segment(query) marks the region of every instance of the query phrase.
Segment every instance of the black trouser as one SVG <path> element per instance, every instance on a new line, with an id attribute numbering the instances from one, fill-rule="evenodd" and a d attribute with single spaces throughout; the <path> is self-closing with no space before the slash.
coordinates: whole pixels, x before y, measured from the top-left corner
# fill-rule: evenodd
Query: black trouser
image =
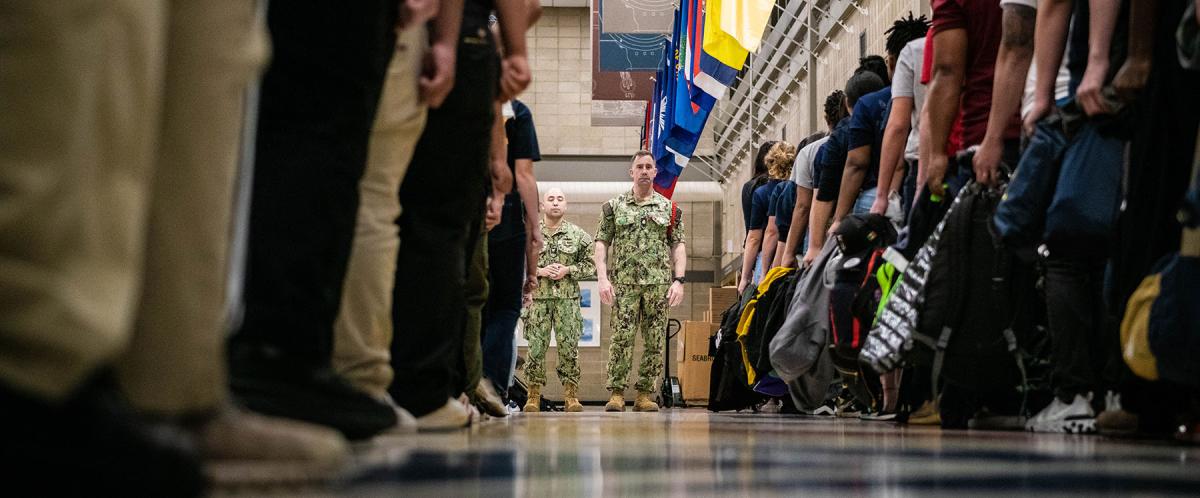
<path id="1" fill-rule="evenodd" d="M 463 34 L 458 47 L 455 87 L 441 107 L 429 111 L 426 127 L 417 145 L 400 194 L 403 212 L 398 221 L 402 243 L 398 255 L 393 310 L 394 337 L 391 349 L 395 377 L 390 392 L 397 403 L 419 417 L 440 408 L 451 397 L 461 358 L 465 307 L 464 289 L 468 249 L 476 242 L 470 235 L 480 224 L 488 179 L 488 156 L 498 73 L 498 58 L 495 46 L 486 31 L 486 17 L 470 16 L 464 20 Z"/>
<path id="2" fill-rule="evenodd" d="M 1081 250 L 1049 244 L 1050 255 L 1045 262 L 1045 285 L 1047 312 L 1052 355 L 1052 383 L 1055 395 L 1059 400 L 1068 403 L 1078 394 L 1085 395 L 1090 392 L 1100 393 L 1113 387 L 1116 381 L 1114 373 L 1119 372 L 1118 341 L 1116 330 L 1103 305 L 1104 273 L 1104 257 L 1094 251 Z"/>
<path id="3" fill-rule="evenodd" d="M 327 366 L 331 358 L 333 324 L 339 308 L 343 281 L 352 244 L 359 199 L 358 186 L 366 164 L 368 141 L 387 67 L 395 47 L 396 1 L 327 2 L 310 0 L 272 2 L 267 15 L 274 51 L 272 61 L 262 80 L 250 222 L 244 322 L 233 340 L 234 347 L 265 348 L 285 353 L 292 360 L 314 366 Z"/>
<path id="4" fill-rule="evenodd" d="M 513 235 L 501 240 L 493 241 L 489 238 L 489 284 L 490 292 L 487 304 L 483 311 L 483 330 L 481 336 L 483 355 L 483 376 L 492 381 L 502 397 L 506 399 L 513 372 L 515 330 L 520 314 L 525 272 L 526 240 L 524 236 Z"/>

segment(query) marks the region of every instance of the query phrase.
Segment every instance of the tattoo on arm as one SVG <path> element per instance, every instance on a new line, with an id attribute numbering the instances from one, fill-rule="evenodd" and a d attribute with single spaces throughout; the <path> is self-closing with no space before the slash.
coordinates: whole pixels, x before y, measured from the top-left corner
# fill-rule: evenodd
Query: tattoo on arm
<path id="1" fill-rule="evenodd" d="M 1034 40 L 1036 13 L 1036 9 L 1023 5 L 1010 5 L 1004 5 L 1003 26 L 1003 43 L 1010 48 L 1025 47 L 1032 48 Z"/>

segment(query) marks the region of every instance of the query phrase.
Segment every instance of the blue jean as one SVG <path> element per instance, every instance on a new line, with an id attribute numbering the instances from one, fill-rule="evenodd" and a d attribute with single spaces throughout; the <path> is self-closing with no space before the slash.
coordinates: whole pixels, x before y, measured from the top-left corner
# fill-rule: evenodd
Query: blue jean
<path id="1" fill-rule="evenodd" d="M 512 382 L 513 370 L 515 362 L 515 330 L 520 314 L 525 268 L 526 239 L 522 234 L 495 241 L 489 240 L 489 297 L 483 311 L 483 329 L 481 335 L 484 377 L 492 381 L 501 397 L 507 399 L 507 391 Z"/>
<path id="2" fill-rule="evenodd" d="M 877 187 L 861 191 L 854 205 L 852 213 L 855 214 L 865 214 L 869 213 L 877 197 Z"/>

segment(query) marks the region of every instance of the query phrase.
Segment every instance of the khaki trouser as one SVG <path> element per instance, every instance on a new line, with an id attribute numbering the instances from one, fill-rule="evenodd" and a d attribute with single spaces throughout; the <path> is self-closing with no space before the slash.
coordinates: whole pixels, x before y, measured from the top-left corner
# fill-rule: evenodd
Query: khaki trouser
<path id="1" fill-rule="evenodd" d="M 399 190 L 425 122 L 426 106 L 418 100 L 418 82 L 426 43 L 424 27 L 418 26 L 399 32 L 396 50 L 390 63 L 370 141 L 368 163 L 360 185 L 360 201 L 352 250 L 345 279 L 339 313 L 335 323 L 333 367 L 355 386 L 376 397 L 384 397 L 393 377 L 389 351 L 393 330 L 391 314 L 396 263 L 400 241 L 396 221 L 400 214 Z"/>
<path id="2" fill-rule="evenodd" d="M 115 363 L 121 384 L 136 407 L 151 411 L 174 413 L 211 409 L 224 399 L 225 280 L 235 173 L 242 130 L 244 92 L 266 59 L 266 38 L 252 0 L 167 1 L 149 0 L 0 1 L 0 215 L 0 383 L 60 401 L 100 366 Z"/>

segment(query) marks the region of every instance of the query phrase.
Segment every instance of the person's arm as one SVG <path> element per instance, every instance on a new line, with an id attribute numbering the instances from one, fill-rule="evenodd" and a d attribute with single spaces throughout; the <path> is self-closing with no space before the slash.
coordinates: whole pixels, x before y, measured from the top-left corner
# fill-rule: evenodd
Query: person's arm
<path id="1" fill-rule="evenodd" d="M 776 250 L 776 245 L 779 241 L 779 232 L 776 223 L 776 216 L 770 216 L 766 225 L 760 251 L 760 263 L 764 271 L 771 268 L 775 258 Z"/>
<path id="2" fill-rule="evenodd" d="M 1031 110 L 1024 119 L 1023 127 L 1026 135 L 1032 135 L 1037 122 L 1043 118 L 1054 105 L 1057 78 L 1063 58 L 1070 24 L 1071 12 L 1071 0 L 1040 0 L 1036 17 L 1034 43 L 1034 54 L 1036 70 L 1036 78 L 1033 104 Z"/>
<path id="3" fill-rule="evenodd" d="M 801 248 L 799 247 L 804 233 L 808 227 L 809 213 L 813 197 L 813 190 L 803 187 L 798 187 L 796 204 L 792 214 L 791 228 L 785 244 L 781 261 L 781 266 L 788 267 L 795 267 L 797 253 Z"/>
<path id="4" fill-rule="evenodd" d="M 842 174 L 840 192 L 833 218 L 834 226 L 842 219 L 850 214 L 859 194 L 866 173 L 870 166 L 871 152 L 871 145 L 864 145 L 853 149 L 848 152 Z M 886 198 L 886 194 L 882 196 Z"/>
<path id="5" fill-rule="evenodd" d="M 439 108 L 454 86 L 458 36 L 460 31 L 465 0 L 441 0 L 436 18 L 433 23 L 430 46 L 418 85 L 421 99 L 432 108 Z"/>
<path id="6" fill-rule="evenodd" d="M 539 223 L 539 196 L 532 159 L 523 158 L 515 161 L 515 173 L 517 190 L 524 207 L 524 215 L 527 234 L 527 247 L 526 252 L 527 268 L 535 268 L 538 255 L 544 243 L 542 232 L 538 229 Z"/>
<path id="7" fill-rule="evenodd" d="M 955 118 L 959 111 L 961 92 L 966 70 L 967 34 L 965 29 L 955 28 L 937 32 L 933 38 L 934 60 L 933 74 L 928 90 L 920 122 L 920 160 L 925 166 L 928 187 L 931 193 L 944 196 L 944 182 L 949 161 L 946 145 Z"/>
<path id="8" fill-rule="evenodd" d="M 808 250 L 804 258 L 803 266 L 808 266 L 820 252 L 824 246 L 826 241 L 828 223 L 833 210 L 832 202 L 827 202 L 819 200 L 819 189 L 817 192 L 817 200 L 813 202 L 809 222 L 809 243 Z"/>
<path id="9" fill-rule="evenodd" d="M 686 274 L 687 256 L 685 243 L 680 242 L 672 248 L 673 277 L 682 277 Z M 667 298 L 669 307 L 673 307 L 677 306 L 682 302 L 684 294 L 684 285 L 677 281 L 672 281 L 669 288 Z"/>
<path id="10" fill-rule="evenodd" d="M 888 205 L 888 197 L 893 189 L 899 186 L 893 179 L 894 173 L 898 170 L 897 165 L 903 160 L 909 134 L 911 130 L 911 114 L 913 109 L 914 101 L 913 97 L 897 97 L 892 99 L 891 109 L 883 137 L 880 161 L 880 169 L 877 182 L 877 195 L 870 212 L 882 215 L 886 213 Z"/>
<path id="11" fill-rule="evenodd" d="M 575 264 L 567 266 L 567 272 L 577 280 L 590 278 L 596 275 L 597 267 L 594 258 L 594 251 L 595 247 L 592 238 L 585 233 L 577 252 L 574 256 Z"/>
<path id="12" fill-rule="evenodd" d="M 1003 152 L 1004 134 L 1014 115 L 1018 112 L 1029 67 L 1033 57 L 1036 10 L 1025 5 L 1005 4 L 1003 8 L 1003 33 L 995 67 L 991 108 L 985 136 L 973 159 L 973 165 L 976 181 L 985 185 L 995 185 L 998 181 L 998 171 Z"/>
<path id="13" fill-rule="evenodd" d="M 1111 113 L 1111 109 L 1102 93 L 1110 66 L 1110 54 L 1111 42 L 1120 8 L 1120 0 L 1075 0 L 1089 2 L 1089 34 L 1088 41 L 1089 49 L 1087 66 L 1076 92 L 1076 98 L 1088 116 Z"/>
<path id="14" fill-rule="evenodd" d="M 1113 87 L 1125 102 L 1132 101 L 1145 86 L 1152 68 L 1154 41 L 1153 35 L 1155 28 L 1156 20 L 1155 16 L 1158 0 L 1140 0 L 1130 3 L 1129 34 L 1129 54 L 1113 80 Z"/>
<path id="15" fill-rule="evenodd" d="M 601 299 L 604 304 L 612 305 L 614 301 L 614 290 L 609 280 L 606 261 L 608 244 L 615 237 L 615 223 L 613 209 L 611 203 L 606 202 L 602 207 L 602 217 L 595 238 L 595 244 L 594 261 Z"/>
<path id="16" fill-rule="evenodd" d="M 490 168 L 492 191 L 488 199 L 486 219 L 487 227 L 489 231 L 500 223 L 501 212 L 504 202 L 504 198 L 511 189 L 513 181 L 513 174 L 507 163 L 507 155 L 504 125 L 504 120 L 499 103 L 494 103 L 494 122 L 492 127 L 490 153 Z"/>
<path id="17" fill-rule="evenodd" d="M 739 294 L 742 293 L 752 280 L 754 269 L 754 263 L 758 256 L 760 250 L 763 237 L 764 229 L 752 229 L 748 232 L 744 248 L 741 275 L 739 280 L 738 289 Z"/>
<path id="18" fill-rule="evenodd" d="M 531 81 L 531 73 L 527 58 L 526 35 L 530 20 L 534 14 L 526 0 L 496 0 L 495 5 L 504 51 L 501 72 L 499 97 L 502 102 L 515 97 L 527 88 Z"/>

